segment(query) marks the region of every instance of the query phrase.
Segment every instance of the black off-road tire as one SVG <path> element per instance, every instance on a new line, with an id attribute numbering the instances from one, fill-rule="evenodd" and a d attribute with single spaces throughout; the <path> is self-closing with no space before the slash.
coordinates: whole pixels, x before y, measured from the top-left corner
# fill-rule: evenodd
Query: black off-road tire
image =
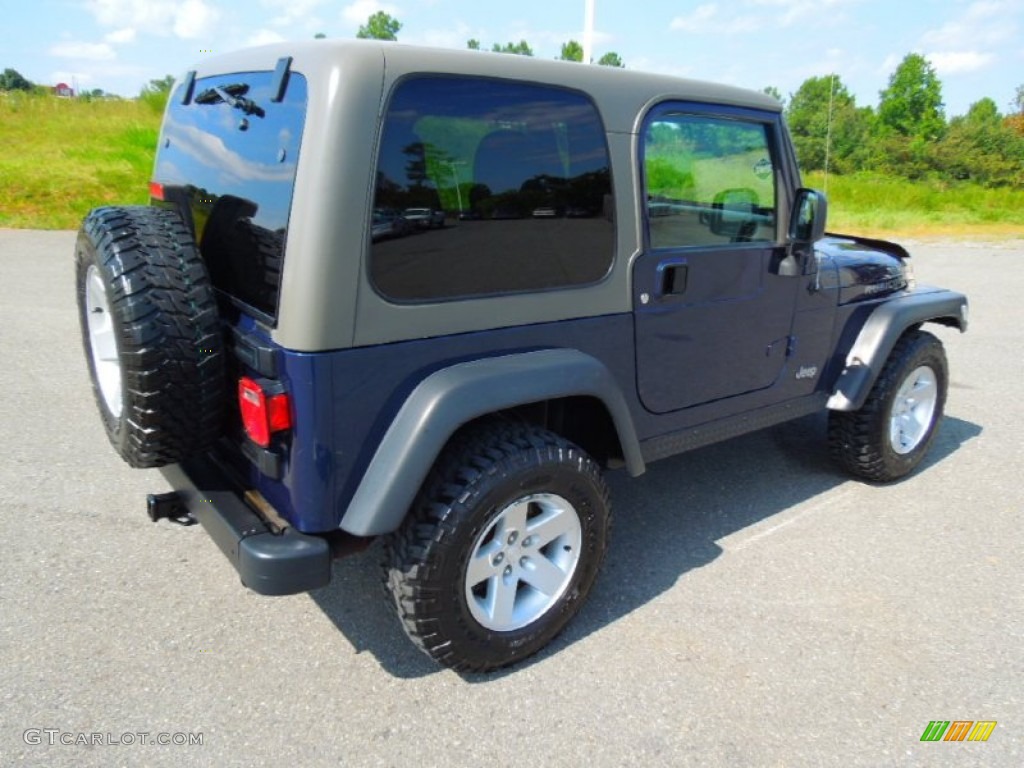
<path id="1" fill-rule="evenodd" d="M 857 412 L 829 412 L 828 438 L 831 457 L 845 470 L 856 477 L 875 482 L 890 482 L 906 476 L 920 464 L 935 439 L 937 429 L 943 415 L 948 385 L 948 367 L 943 345 L 933 334 L 914 329 L 901 337 L 890 354 L 864 405 Z M 934 376 L 936 390 L 934 408 L 930 421 L 914 447 L 905 453 L 895 451 L 890 434 L 894 405 L 901 388 L 914 373 L 923 367 L 931 370 Z"/>
<path id="2" fill-rule="evenodd" d="M 385 586 L 394 601 L 405 631 L 417 646 L 442 665 L 464 672 L 483 672 L 518 662 L 542 649 L 567 625 L 589 595 L 606 553 L 611 520 L 608 493 L 600 468 L 583 450 L 550 431 L 530 425 L 490 423 L 455 437 L 439 460 L 402 527 L 387 538 L 384 557 Z M 551 493 L 571 503 L 581 527 L 579 558 L 561 596 L 531 623 L 507 632 L 487 628 L 475 619 L 466 598 L 467 569 L 474 545 L 493 528 L 493 524 L 514 502 Z"/>
<path id="3" fill-rule="evenodd" d="M 121 457 L 133 467 L 156 467 L 174 463 L 209 447 L 219 437 L 226 394 L 223 344 L 215 295 L 205 266 L 190 232 L 177 212 L 153 207 L 110 207 L 91 210 L 81 226 L 76 245 L 76 288 L 83 342 L 96 400 L 108 438 Z M 93 354 L 90 314 L 109 313 L 120 379 L 120 392 L 108 386 L 105 394 L 97 377 L 97 356 Z M 107 355 L 113 365 L 113 351 Z"/>

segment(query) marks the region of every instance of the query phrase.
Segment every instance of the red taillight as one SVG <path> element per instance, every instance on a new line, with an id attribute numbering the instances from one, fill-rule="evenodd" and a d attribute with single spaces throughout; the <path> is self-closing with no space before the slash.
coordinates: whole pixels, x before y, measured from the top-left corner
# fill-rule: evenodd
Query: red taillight
<path id="1" fill-rule="evenodd" d="M 151 199 L 159 201 L 165 201 L 165 189 L 163 184 L 152 180 L 149 184 L 149 191 Z"/>
<path id="2" fill-rule="evenodd" d="M 269 447 L 271 435 L 291 428 L 290 400 L 286 393 L 268 395 L 258 382 L 248 377 L 242 377 L 239 382 L 238 394 L 241 417 L 246 434 L 257 444 L 263 447 Z"/>

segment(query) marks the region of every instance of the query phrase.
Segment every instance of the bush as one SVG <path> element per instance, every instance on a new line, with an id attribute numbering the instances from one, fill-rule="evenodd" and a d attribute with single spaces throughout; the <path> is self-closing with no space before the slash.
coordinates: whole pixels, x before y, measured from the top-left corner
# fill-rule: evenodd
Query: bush
<path id="1" fill-rule="evenodd" d="M 163 115 L 174 84 L 174 79 L 172 75 L 168 75 L 163 78 L 151 80 L 149 84 L 143 88 L 138 99 L 157 114 Z"/>
<path id="2" fill-rule="evenodd" d="M 6 68 L 0 75 L 0 91 L 32 91 L 34 87 L 32 83 L 15 70 L 11 68 Z"/>

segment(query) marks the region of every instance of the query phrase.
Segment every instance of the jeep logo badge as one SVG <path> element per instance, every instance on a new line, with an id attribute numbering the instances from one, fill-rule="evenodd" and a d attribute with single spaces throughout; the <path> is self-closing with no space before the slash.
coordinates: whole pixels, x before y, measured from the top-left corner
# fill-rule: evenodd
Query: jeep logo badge
<path id="1" fill-rule="evenodd" d="M 795 377 L 797 380 L 806 379 L 812 379 L 816 377 L 819 369 L 815 366 L 801 366 L 797 372 Z"/>

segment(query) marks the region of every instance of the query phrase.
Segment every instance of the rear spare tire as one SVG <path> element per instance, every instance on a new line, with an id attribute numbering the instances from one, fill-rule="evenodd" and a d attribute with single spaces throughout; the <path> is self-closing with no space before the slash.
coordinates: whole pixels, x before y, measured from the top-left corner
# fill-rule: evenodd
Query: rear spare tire
<path id="1" fill-rule="evenodd" d="M 76 245 L 76 288 L 83 343 L 95 396 L 108 438 L 121 457 L 133 467 L 157 467 L 177 462 L 210 446 L 219 436 L 225 397 L 224 351 L 215 296 L 209 276 L 189 229 L 176 212 L 153 207 L 108 207 L 91 210 L 81 226 Z"/>

